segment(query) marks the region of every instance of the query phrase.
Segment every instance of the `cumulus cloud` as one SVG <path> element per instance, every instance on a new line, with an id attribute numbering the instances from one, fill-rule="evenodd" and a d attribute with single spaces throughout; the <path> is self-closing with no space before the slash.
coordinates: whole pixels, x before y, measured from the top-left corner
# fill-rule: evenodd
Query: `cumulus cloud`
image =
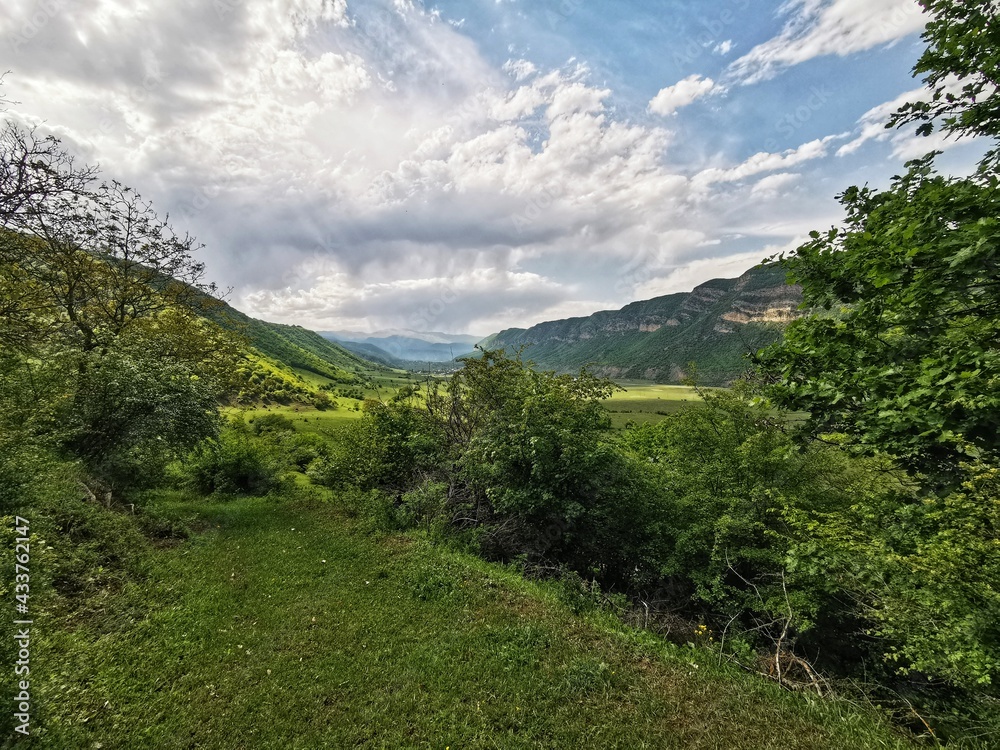
<path id="1" fill-rule="evenodd" d="M 0 23 L 0 37 L 20 45 L 6 94 L 21 103 L 6 114 L 53 130 L 82 157 L 136 187 L 206 244 L 206 259 L 217 282 L 235 287 L 234 302 L 251 314 L 320 329 L 405 327 L 482 332 L 625 304 L 667 284 L 695 284 L 709 277 L 740 272 L 759 259 L 736 235 L 787 239 L 802 227 L 782 224 L 782 215 L 809 216 L 803 196 L 778 199 L 797 166 L 826 156 L 830 139 L 821 139 L 781 153 L 761 153 L 739 164 L 714 156 L 711 168 L 677 166 L 685 145 L 670 126 L 618 116 L 614 92 L 577 62 L 547 70 L 524 58 L 491 64 L 469 36 L 420 5 L 403 0 L 351 4 L 338 0 L 249 0 L 245 2 L 185 0 L 139 6 L 119 0 L 64 5 L 35 29 L 32 0 L 9 0 Z M 657 94 L 648 109 L 664 116 L 719 89 L 711 79 L 693 76 Z M 767 174 L 749 189 L 744 181 Z"/>
<path id="2" fill-rule="evenodd" d="M 785 69 L 824 55 L 843 56 L 897 41 L 924 28 L 926 18 L 916 0 L 789 0 L 778 11 L 789 18 L 778 36 L 760 44 L 732 63 L 728 72 L 730 77 L 743 83 L 755 83 L 773 77 Z"/>
<path id="3" fill-rule="evenodd" d="M 661 89 L 649 103 L 649 110 L 654 113 L 665 116 L 673 115 L 678 110 L 716 91 L 717 87 L 712 79 L 693 74 L 672 86 Z"/>
<path id="4" fill-rule="evenodd" d="M 510 75 L 517 81 L 521 81 L 529 77 L 537 72 L 537 68 L 532 62 L 522 59 L 516 60 L 509 60 L 503 65 L 503 70 Z"/>
<path id="5" fill-rule="evenodd" d="M 755 183 L 751 191 L 754 195 L 762 195 L 779 193 L 794 184 L 800 179 L 801 175 L 796 173 L 777 173 L 765 177 Z"/>
<path id="6" fill-rule="evenodd" d="M 725 256 L 697 259 L 663 276 L 652 279 L 640 286 L 638 290 L 641 298 L 647 298 L 688 291 L 699 284 L 713 278 L 732 278 L 740 275 L 748 269 L 761 262 L 769 253 L 770 247 L 765 249 Z"/>

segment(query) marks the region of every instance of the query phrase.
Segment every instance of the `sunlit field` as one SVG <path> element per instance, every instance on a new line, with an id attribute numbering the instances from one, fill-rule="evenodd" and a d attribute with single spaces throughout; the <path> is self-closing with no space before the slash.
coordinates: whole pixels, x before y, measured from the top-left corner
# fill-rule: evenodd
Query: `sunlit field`
<path id="1" fill-rule="evenodd" d="M 606 409 L 611 413 L 613 427 L 617 429 L 623 428 L 628 422 L 643 423 L 656 423 L 673 413 L 701 399 L 693 387 L 653 384 L 646 382 L 622 382 L 618 384 L 626 390 L 617 392 L 605 402 Z"/>

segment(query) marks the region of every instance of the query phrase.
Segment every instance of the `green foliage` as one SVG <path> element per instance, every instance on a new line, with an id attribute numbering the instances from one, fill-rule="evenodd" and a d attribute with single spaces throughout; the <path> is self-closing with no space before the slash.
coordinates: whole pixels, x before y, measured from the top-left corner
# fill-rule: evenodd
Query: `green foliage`
<path id="1" fill-rule="evenodd" d="M 640 469 L 609 442 L 610 417 L 600 404 L 617 386 L 584 372 L 574 376 L 540 372 L 501 351 L 484 351 L 481 358 L 466 360 L 464 368 L 453 377 L 446 394 L 432 394 L 427 406 L 446 423 L 455 459 L 451 491 L 458 523 L 478 526 L 483 552 L 505 559 L 522 558 L 532 565 L 560 564 L 613 585 L 633 585 L 651 572 L 648 563 L 655 537 L 654 496 Z"/>
<path id="2" fill-rule="evenodd" d="M 344 428 L 335 436 L 326 459 L 314 468 L 313 473 L 321 482 L 331 487 L 341 487 L 348 484 L 366 488 L 381 488 L 395 492 L 401 492 L 416 484 L 420 477 L 438 470 L 444 448 L 444 437 L 441 424 L 426 410 L 398 401 L 388 403 L 372 400 L 364 401 L 362 418 Z"/>
<path id="3" fill-rule="evenodd" d="M 776 402 L 788 408 L 809 413 L 806 437 L 828 439 L 833 432 L 853 451 L 896 459 L 910 471 L 911 481 L 896 492 L 864 492 L 847 507 L 810 516 L 790 508 L 785 519 L 804 534 L 789 555 L 795 570 L 853 598 L 899 671 L 924 673 L 970 689 L 994 685 L 998 676 L 997 580 L 1000 573 L 997 467 L 1000 455 L 1000 264 L 997 139 L 1000 134 L 996 80 L 999 63 L 997 4 L 921 0 L 931 17 L 924 37 L 929 46 L 916 67 L 933 91 L 930 100 L 903 106 L 893 124 L 922 120 L 921 133 L 930 133 L 936 124 L 955 135 L 983 135 L 993 142 L 976 175 L 956 180 L 935 173 L 934 153 L 915 161 L 884 191 L 853 187 L 840 196 L 848 214 L 844 227 L 810 234 L 812 240 L 781 261 L 813 313 L 788 328 L 784 342 L 763 353 L 760 359 Z"/>
<path id="4" fill-rule="evenodd" d="M 202 494 L 264 495 L 281 487 L 288 464 L 286 457 L 266 431 L 263 436 L 253 433 L 242 420 L 237 419 L 221 431 L 217 437 L 205 440 L 185 461 L 185 473 L 189 484 Z"/>
<path id="5" fill-rule="evenodd" d="M 294 424 L 290 418 L 280 414 L 266 414 L 249 420 L 248 424 L 252 426 L 252 432 L 256 435 L 262 435 L 286 433 L 294 432 Z"/>
<path id="6" fill-rule="evenodd" d="M 781 405 L 809 413 L 813 431 L 847 432 L 853 444 L 867 452 L 887 451 L 914 469 L 938 475 L 953 475 L 962 459 L 1000 457 L 1000 442 L 995 426 L 1000 420 L 1000 351 L 996 348 L 1000 312 L 999 198 L 995 188 L 977 181 L 948 179 L 934 174 L 928 160 L 910 163 L 909 171 L 884 192 L 852 188 L 841 198 L 849 213 L 846 228 L 819 234 L 784 261 L 793 281 L 801 284 L 807 304 L 831 312 L 811 315 L 790 325 L 783 342 L 762 354 L 762 365 L 778 379 L 772 394 Z"/>
<path id="7" fill-rule="evenodd" d="M 997 84 L 1000 79 L 1000 27 L 997 4 L 988 2 L 956 2 L 952 0 L 920 0 L 920 4 L 930 16 L 923 37 L 928 46 L 914 68 L 914 75 L 921 75 L 932 94 L 929 100 L 905 104 L 896 115 L 890 125 L 916 121 L 924 123 L 918 132 L 929 135 L 937 123 L 942 129 L 957 136 L 983 136 L 993 138 L 1000 136 L 1000 94 Z M 984 169 L 994 169 L 1000 154 L 994 149 L 983 161 Z"/>
<path id="8" fill-rule="evenodd" d="M 85 357 L 73 397 L 58 411 L 67 427 L 66 446 L 74 456 L 79 456 L 90 472 L 115 491 L 130 487 L 155 484 L 162 475 L 166 464 L 217 430 L 217 391 L 212 383 L 199 377 L 189 366 L 152 357 L 142 346 L 116 347 L 96 357 Z"/>
<path id="9" fill-rule="evenodd" d="M 656 470 L 661 490 L 664 540 L 660 571 L 666 579 L 727 618 L 741 618 L 745 624 L 774 623 L 761 632 L 773 636 L 788 624 L 795 633 L 810 629 L 821 610 L 828 605 L 831 592 L 788 568 L 789 547 L 801 538 L 785 519 L 793 511 L 808 518 L 819 512 L 835 512 L 850 505 L 859 492 L 871 492 L 863 466 L 852 463 L 839 451 L 816 444 L 800 451 L 767 404 L 739 392 L 705 393 L 705 403 L 675 414 L 656 425 L 642 425 L 626 431 L 621 438 L 625 447 Z"/>
<path id="10" fill-rule="evenodd" d="M 801 528 L 809 541 L 791 549 L 792 564 L 814 574 L 817 585 L 827 582 L 860 603 L 865 614 L 872 619 L 871 632 L 884 639 L 886 656 L 903 673 L 922 672 L 974 690 L 1000 680 L 1000 596 L 995 584 L 1000 578 L 1000 470 L 978 465 L 964 467 L 969 477 L 963 486 L 942 496 L 915 494 L 885 495 L 880 502 L 857 502 L 837 513 L 820 514 L 806 522 L 801 516 L 788 519 Z"/>
<path id="11" fill-rule="evenodd" d="M 59 461 L 58 450 L 63 430 L 54 416 L 66 386 L 66 369 L 52 362 L 30 361 L 16 355 L 8 355 L 0 349 L 0 512 L 12 512 L 21 507 L 29 506 L 44 496 L 46 486 L 61 484 L 63 476 L 73 473 L 72 468 Z"/>

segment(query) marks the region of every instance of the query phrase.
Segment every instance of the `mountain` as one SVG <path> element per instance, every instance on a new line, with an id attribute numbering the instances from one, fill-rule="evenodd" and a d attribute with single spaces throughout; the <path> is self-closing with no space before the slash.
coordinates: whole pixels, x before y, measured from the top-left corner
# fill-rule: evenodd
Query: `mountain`
<path id="1" fill-rule="evenodd" d="M 736 279 L 716 279 L 703 283 L 690 292 L 672 294 L 630 304 L 617 311 L 602 311 L 589 316 L 541 323 L 528 329 L 506 329 L 480 342 L 486 348 L 515 350 L 525 346 L 524 356 L 546 370 L 573 371 L 584 366 L 605 377 L 675 383 L 692 374 L 690 364 L 694 362 L 698 380 L 709 385 L 721 385 L 732 381 L 746 369 L 745 355 L 780 339 L 785 325 L 799 315 L 797 309 L 802 300 L 800 287 L 785 284 L 785 272 L 774 265 L 756 267 Z"/>
<path id="2" fill-rule="evenodd" d="M 403 369 L 413 364 L 411 361 L 399 359 L 374 344 L 349 341 L 339 341 L 337 344 L 347 350 L 370 361 L 394 368 Z"/>
<path id="3" fill-rule="evenodd" d="M 364 342 L 370 339 L 383 339 L 396 336 L 413 339 L 433 344 L 459 344 L 474 345 L 481 340 L 482 336 L 467 334 L 454 334 L 432 331 L 420 331 L 409 329 L 385 329 L 370 333 L 366 333 L 354 331 L 324 331 L 318 332 L 324 336 L 342 342 Z"/>
<path id="4" fill-rule="evenodd" d="M 250 317 L 222 301 L 199 293 L 194 295 L 189 305 L 196 313 L 235 335 L 241 357 L 233 372 L 231 403 L 238 405 L 281 403 L 313 404 L 320 408 L 331 408 L 330 392 L 334 392 L 336 385 L 355 386 L 366 383 L 372 372 L 388 371 L 389 362 L 371 361 L 305 328 L 267 322 Z M 303 372 L 325 379 L 325 383 L 316 377 L 303 377 Z"/>
<path id="5" fill-rule="evenodd" d="M 322 336 L 358 353 L 379 357 L 379 361 L 392 362 L 396 366 L 408 362 L 449 362 L 458 357 L 472 353 L 480 337 L 462 334 L 449 334 L 437 332 L 423 332 L 404 330 L 396 331 L 381 331 L 374 334 L 364 334 L 346 331 L 333 331 L 321 332 Z"/>
<path id="6" fill-rule="evenodd" d="M 378 367 L 373 363 L 314 332 L 301 327 L 267 322 L 250 317 L 225 303 L 209 306 L 201 313 L 222 327 L 245 337 L 253 347 L 269 357 L 297 369 L 305 370 L 337 382 L 348 383 L 355 382 L 354 373 Z"/>

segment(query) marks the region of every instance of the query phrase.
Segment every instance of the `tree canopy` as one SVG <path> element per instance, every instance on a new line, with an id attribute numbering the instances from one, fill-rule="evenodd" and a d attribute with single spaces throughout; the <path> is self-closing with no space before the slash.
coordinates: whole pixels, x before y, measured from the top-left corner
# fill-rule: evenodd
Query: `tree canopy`
<path id="1" fill-rule="evenodd" d="M 852 186 L 839 197 L 848 214 L 844 226 L 811 234 L 811 240 L 781 260 L 792 281 L 802 284 L 805 303 L 814 313 L 790 325 L 784 341 L 762 354 L 762 365 L 775 382 L 772 392 L 779 405 L 809 412 L 813 433 L 843 432 L 853 446 L 865 451 L 889 453 L 913 469 L 949 482 L 962 475 L 961 461 L 1000 459 L 1000 287 L 1000 203 L 995 148 L 982 160 L 978 174 L 962 178 L 945 177 L 935 170 L 935 153 L 911 162 L 886 190 Z M 921 131 L 929 132 L 936 121 L 951 132 L 998 138 L 1000 100 L 996 88 L 998 61 L 996 5 L 924 1 L 932 16 L 924 36 L 929 46 L 914 71 L 927 74 L 933 99 L 904 106 L 893 122 L 927 121 Z"/>

